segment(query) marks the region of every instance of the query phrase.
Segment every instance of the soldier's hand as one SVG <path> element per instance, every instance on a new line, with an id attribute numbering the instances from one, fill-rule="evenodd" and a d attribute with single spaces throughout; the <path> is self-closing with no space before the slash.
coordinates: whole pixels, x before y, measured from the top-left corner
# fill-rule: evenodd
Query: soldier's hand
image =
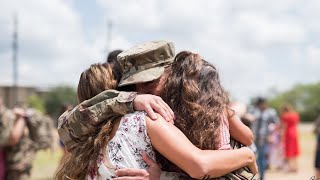
<path id="1" fill-rule="evenodd" d="M 14 108 L 13 111 L 17 118 L 20 118 L 25 116 L 25 114 L 26 114 L 24 109 L 20 108 Z"/>
<path id="2" fill-rule="evenodd" d="M 137 95 L 133 102 L 133 105 L 135 110 L 139 110 L 146 111 L 147 113 L 151 118 L 151 119 L 155 120 L 158 118 L 157 117 L 154 111 L 155 111 L 161 115 L 166 121 L 174 123 L 173 122 L 174 118 L 174 114 L 171 108 L 163 101 L 161 97 L 153 95 L 147 94 L 140 94 L 142 95 Z"/>
<path id="3" fill-rule="evenodd" d="M 156 180 L 160 179 L 161 171 L 161 170 L 157 163 L 154 161 L 144 152 L 142 156 L 143 158 L 143 159 L 149 167 L 147 170 L 143 169 L 120 169 L 116 171 L 117 178 L 113 178 L 113 180 L 150 180 Z"/>

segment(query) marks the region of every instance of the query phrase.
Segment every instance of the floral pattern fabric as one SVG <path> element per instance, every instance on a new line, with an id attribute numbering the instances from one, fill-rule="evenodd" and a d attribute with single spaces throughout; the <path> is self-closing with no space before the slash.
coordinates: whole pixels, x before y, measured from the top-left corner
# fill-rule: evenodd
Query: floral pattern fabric
<path id="1" fill-rule="evenodd" d="M 146 114 L 145 112 L 136 112 L 134 113 L 125 115 L 121 120 L 117 131 L 112 139 L 108 143 L 106 149 L 106 154 L 98 158 L 98 171 L 99 175 L 87 178 L 96 180 L 101 179 L 110 179 L 115 177 L 115 170 L 123 168 L 130 168 L 147 169 L 148 165 L 144 161 L 142 158 L 142 153 L 145 152 L 155 161 L 155 153 L 152 147 L 151 142 L 147 134 L 145 118 Z"/>

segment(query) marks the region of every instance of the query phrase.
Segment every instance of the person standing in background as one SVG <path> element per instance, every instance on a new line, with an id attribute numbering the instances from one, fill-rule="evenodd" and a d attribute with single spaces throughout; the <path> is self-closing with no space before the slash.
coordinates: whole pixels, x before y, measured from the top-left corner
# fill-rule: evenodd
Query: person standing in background
<path id="1" fill-rule="evenodd" d="M 23 109 L 19 108 L 16 108 L 12 110 L 6 108 L 3 103 L 1 96 L 0 99 L 0 148 L 3 158 L 0 163 L 1 163 L 1 175 L 0 179 L 9 179 L 7 180 L 16 179 L 28 179 L 29 177 L 31 168 L 25 168 L 26 162 L 28 159 L 33 157 L 26 154 L 22 154 L 18 153 L 22 146 L 28 148 L 26 143 L 25 129 L 27 128 L 26 121 L 24 117 L 25 113 Z"/>
<path id="2" fill-rule="evenodd" d="M 7 143 L 9 136 L 10 133 L 4 125 L 3 118 L 6 118 L 7 114 L 9 115 L 7 110 L 3 103 L 3 100 L 1 96 L 0 97 L 0 180 L 4 180 L 5 174 L 5 156 L 3 148 L 6 143 Z M 15 116 L 10 116 L 13 117 Z"/>
<path id="3" fill-rule="evenodd" d="M 122 71 L 121 66 L 117 60 L 117 56 L 122 52 L 124 51 L 118 49 L 116 50 L 114 50 L 109 53 L 107 59 L 106 63 L 108 63 L 112 65 L 112 67 L 114 70 L 115 75 L 117 80 L 120 81 L 122 76 Z"/>
<path id="4" fill-rule="evenodd" d="M 295 172 L 298 170 L 297 163 L 297 158 L 299 154 L 299 150 L 298 133 L 297 126 L 300 120 L 299 114 L 293 110 L 292 106 L 288 104 L 282 107 L 281 112 L 281 124 L 284 132 L 283 133 L 284 152 L 285 158 L 286 167 L 288 172 Z"/>
<path id="5" fill-rule="evenodd" d="M 318 116 L 315 120 L 315 125 L 314 132 L 316 136 L 317 141 L 316 145 L 315 158 L 315 173 L 316 179 L 320 178 L 320 113 L 319 114 Z M 320 108 L 319 106 L 318 112 L 320 112 L 320 109 Z"/>
<path id="6" fill-rule="evenodd" d="M 255 143 L 257 147 L 258 156 L 257 161 L 257 163 L 261 180 L 265 179 L 264 178 L 264 174 L 267 167 L 267 153 L 269 141 L 269 133 L 270 135 L 269 129 L 270 125 L 279 123 L 279 119 L 276 112 L 273 108 L 268 107 L 267 102 L 265 98 L 259 97 L 255 103 L 256 107 L 252 110 L 251 114 L 255 117 L 256 120 L 252 123 L 252 129 L 255 136 Z"/>

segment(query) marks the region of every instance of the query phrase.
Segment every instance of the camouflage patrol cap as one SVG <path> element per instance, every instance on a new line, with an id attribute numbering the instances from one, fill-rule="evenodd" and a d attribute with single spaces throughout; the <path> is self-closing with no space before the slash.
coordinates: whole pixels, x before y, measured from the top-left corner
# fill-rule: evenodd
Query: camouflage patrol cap
<path id="1" fill-rule="evenodd" d="M 175 54 L 174 44 L 172 42 L 162 41 L 152 41 L 150 42 L 146 42 L 135 46 L 121 53 L 117 57 L 117 59 L 120 64 L 123 71 L 123 75 L 119 85 L 120 86 L 142 83 L 152 81 L 159 78 L 164 72 L 165 66 L 172 64 Z"/>

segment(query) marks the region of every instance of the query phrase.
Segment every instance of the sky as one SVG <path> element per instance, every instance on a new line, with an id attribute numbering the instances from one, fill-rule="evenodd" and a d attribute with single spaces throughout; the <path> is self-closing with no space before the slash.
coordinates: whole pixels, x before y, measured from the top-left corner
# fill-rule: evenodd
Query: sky
<path id="1" fill-rule="evenodd" d="M 115 49 L 127 49 L 138 43 L 154 40 L 166 40 L 174 42 L 176 49 L 176 53 L 183 50 L 189 50 L 200 54 L 203 58 L 216 66 L 219 72 L 223 86 L 231 94 L 232 99 L 247 102 L 254 96 L 266 96 L 275 91 L 279 92 L 289 89 L 297 84 L 320 82 L 320 25 L 319 21 L 320 13 L 320 0 L 271 0 L 267 1 L 253 0 L 125 0 L 118 1 L 104 0 L 10 0 L 1 0 L 0 5 L 0 85 L 13 85 L 12 49 L 13 17 L 17 13 L 18 21 L 19 44 L 18 59 L 18 84 L 25 86 L 35 86 L 41 88 L 48 88 L 59 85 L 70 85 L 76 88 L 81 72 L 93 63 L 105 61 L 108 51 Z M 112 27 L 110 32 L 107 27 L 111 21 Z M 111 34 L 109 39 L 107 33 Z"/>

